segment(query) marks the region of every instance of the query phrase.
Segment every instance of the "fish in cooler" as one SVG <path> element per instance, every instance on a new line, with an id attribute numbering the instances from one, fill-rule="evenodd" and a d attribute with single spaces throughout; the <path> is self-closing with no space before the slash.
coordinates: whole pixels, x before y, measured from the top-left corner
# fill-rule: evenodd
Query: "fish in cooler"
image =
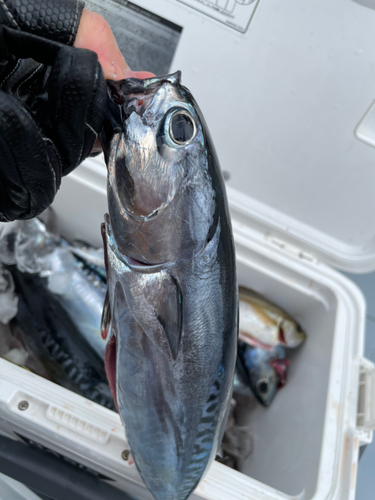
<path id="1" fill-rule="evenodd" d="M 14 280 L 16 291 L 19 299 L 17 315 L 11 323 L 11 327 L 14 334 L 22 343 L 26 351 L 41 364 L 51 380 L 68 389 L 110 409 L 115 410 L 115 406 L 106 377 L 103 362 L 82 336 L 63 307 L 52 293 L 48 289 L 45 278 L 30 274 L 20 272 L 14 265 L 9 268 Z"/>
<path id="2" fill-rule="evenodd" d="M 0 262 L 10 265 L 16 265 L 17 269 L 21 272 L 45 278 L 45 285 L 67 312 L 78 331 L 92 347 L 104 362 L 105 343 L 100 335 L 100 323 L 106 291 L 106 280 L 103 276 L 104 262 L 99 259 L 103 253 L 82 245 L 71 246 L 64 240 L 47 230 L 46 226 L 37 219 L 12 223 L 0 236 Z"/>
<path id="3" fill-rule="evenodd" d="M 279 344 L 285 347 L 291 348 L 295 348 L 301 345 L 306 339 L 306 335 L 301 326 L 287 313 L 282 309 L 255 292 L 249 289 L 239 286 L 239 338 L 244 342 L 253 345 L 265 348 L 272 348 Z"/>
<path id="4" fill-rule="evenodd" d="M 248 345 L 240 341 L 238 344 L 237 367 L 237 376 L 239 380 L 237 384 L 239 388 L 238 392 L 244 394 L 242 383 L 251 387 L 252 392 L 261 404 L 268 407 L 272 402 L 279 388 L 286 384 L 286 379 L 287 369 L 290 363 L 286 358 L 285 350 L 279 344 L 270 350 Z"/>

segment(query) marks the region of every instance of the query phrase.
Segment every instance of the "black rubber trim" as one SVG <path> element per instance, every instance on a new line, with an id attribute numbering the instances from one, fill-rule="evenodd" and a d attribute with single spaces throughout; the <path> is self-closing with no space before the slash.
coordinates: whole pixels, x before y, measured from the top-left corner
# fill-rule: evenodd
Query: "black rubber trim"
<path id="1" fill-rule="evenodd" d="M 0 435 L 0 472 L 24 484 L 43 498 L 55 500 L 136 500 L 125 493 L 105 483 L 97 477 L 69 462 L 42 449 L 32 447 Z"/>

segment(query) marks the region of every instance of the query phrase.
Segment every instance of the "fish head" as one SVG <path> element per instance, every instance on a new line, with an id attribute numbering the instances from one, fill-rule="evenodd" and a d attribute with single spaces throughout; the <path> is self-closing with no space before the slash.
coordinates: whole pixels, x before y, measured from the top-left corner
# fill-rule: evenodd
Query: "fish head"
<path id="1" fill-rule="evenodd" d="M 267 363 L 263 363 L 249 370 L 249 378 L 250 386 L 254 394 L 260 403 L 266 407 L 270 405 L 276 395 L 279 383 L 278 375 L 274 368 Z"/>
<path id="2" fill-rule="evenodd" d="M 239 355 L 242 360 L 246 373 L 246 378 L 251 389 L 255 396 L 262 405 L 269 406 L 276 394 L 279 384 L 279 374 L 269 362 L 276 356 L 280 355 L 283 350 L 281 346 L 277 346 L 271 351 L 259 347 L 249 346 L 239 342 Z"/>
<path id="3" fill-rule="evenodd" d="M 280 336 L 280 340 L 281 344 L 287 347 L 291 348 L 295 348 L 302 344 L 306 340 L 306 335 L 301 326 L 297 322 L 292 319 L 287 318 L 282 320 L 282 322 L 279 326 Z"/>
<path id="4" fill-rule="evenodd" d="M 199 183 L 207 162 L 207 136 L 203 119 L 197 105 L 188 90 L 180 84 L 180 71 L 172 75 L 141 80 L 131 78 L 118 82 L 108 82 L 111 105 L 111 119 L 117 121 L 117 125 L 112 123 L 112 134 L 102 134 L 103 149 L 106 153 L 108 172 L 108 194 L 109 216 L 117 246 L 124 255 L 145 264 L 156 264 L 172 260 L 182 253 L 194 253 L 195 249 L 203 247 L 212 219 L 211 210 L 204 218 L 200 213 L 198 223 L 184 204 L 186 190 L 195 188 L 194 182 Z M 184 248 L 176 248 L 176 233 L 186 235 Z M 203 205 L 196 208 L 196 212 L 206 210 Z M 190 238 L 192 229 L 194 223 L 194 237 Z M 115 113 L 112 105 L 118 105 Z"/>

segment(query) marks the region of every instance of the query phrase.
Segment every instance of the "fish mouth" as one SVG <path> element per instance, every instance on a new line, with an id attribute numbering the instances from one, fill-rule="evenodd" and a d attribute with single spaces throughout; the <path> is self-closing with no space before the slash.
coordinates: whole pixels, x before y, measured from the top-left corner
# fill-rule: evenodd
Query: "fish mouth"
<path id="1" fill-rule="evenodd" d="M 111 328 L 111 334 L 110 338 L 107 343 L 105 351 L 105 370 L 109 385 L 116 408 L 118 413 L 119 413 L 118 403 L 117 399 L 116 380 L 116 365 L 117 343 L 117 339 L 115 333 Z"/>
<path id="2" fill-rule="evenodd" d="M 156 93 L 158 89 L 168 82 L 174 84 L 181 83 L 181 71 L 174 72 L 176 73 L 143 79 L 129 78 L 120 81 L 106 80 L 109 97 L 115 104 L 122 105 L 127 103 L 133 94 L 142 94 L 147 95 Z"/>

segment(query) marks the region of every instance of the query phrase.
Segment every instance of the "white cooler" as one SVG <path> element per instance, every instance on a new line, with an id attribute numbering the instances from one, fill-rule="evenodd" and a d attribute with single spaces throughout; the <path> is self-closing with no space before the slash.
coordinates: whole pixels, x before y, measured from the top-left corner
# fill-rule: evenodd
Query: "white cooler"
<path id="1" fill-rule="evenodd" d="M 239 284 L 254 289 L 282 307 L 300 322 L 308 336 L 304 346 L 291 353 L 287 384 L 268 409 L 258 406 L 248 417 L 254 440 L 251 456 L 241 463 L 242 474 L 215 461 L 191 498 L 213 500 L 354 500 L 359 446 L 371 442 L 375 421 L 375 366 L 363 357 L 365 302 L 357 286 L 333 268 L 354 272 L 368 272 L 375 269 L 375 113 L 371 107 L 375 95 L 375 13 L 369 0 L 235 0 L 137 0 L 136 5 L 154 13 L 149 15 L 129 2 L 119 0 L 146 24 L 152 21 L 173 30 L 175 49 L 170 70 L 182 69 L 182 82 L 193 92 L 207 120 L 226 178 L 236 246 Z M 18 435 L 111 479 L 111 483 L 140 500 L 151 499 L 128 455 L 128 448 L 119 416 L 110 411 L 7 362 L 0 359 L 0 430 L 16 439 Z M 63 235 L 101 245 L 100 227 L 106 208 L 106 172 L 102 157 L 88 160 L 65 180 L 54 204 Z M 29 402 L 26 411 L 21 403 Z"/>

